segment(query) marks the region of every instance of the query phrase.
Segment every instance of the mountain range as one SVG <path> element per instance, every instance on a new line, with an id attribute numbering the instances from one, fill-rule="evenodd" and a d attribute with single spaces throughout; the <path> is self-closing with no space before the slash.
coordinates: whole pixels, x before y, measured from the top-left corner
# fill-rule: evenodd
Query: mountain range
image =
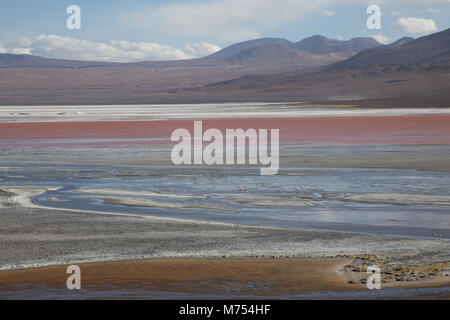
<path id="1" fill-rule="evenodd" d="M 437 33 L 417 39 L 405 37 L 389 45 L 384 45 L 371 38 L 359 38 L 343 41 L 316 35 L 295 43 L 284 39 L 268 38 L 246 41 L 232 45 L 204 58 L 178 61 L 152 61 L 128 63 L 115 63 L 50 59 L 28 55 L 0 54 L 0 104 L 89 104 L 134 103 L 176 103 L 250 101 L 319 101 L 334 102 L 368 100 L 377 105 L 394 101 L 421 101 L 417 97 L 439 97 L 448 95 L 450 67 L 450 29 Z M 436 98 L 427 100 L 434 106 L 438 102 Z M 440 104 L 446 104 L 443 99 L 439 98 Z"/>
<path id="2" fill-rule="evenodd" d="M 51 59 L 28 55 L 0 54 L 0 68 L 19 68 L 26 67 L 49 68 L 74 68 L 115 67 L 134 66 L 136 65 L 148 67 L 188 67 L 210 65 L 217 67 L 225 65 L 251 69 L 257 68 L 270 69 L 275 69 L 281 66 L 297 67 L 326 65 L 330 63 L 348 58 L 362 51 L 382 46 L 379 42 L 371 38 L 357 38 L 346 41 L 336 40 L 317 35 L 307 38 L 295 43 L 279 38 L 263 38 L 234 44 L 206 57 L 198 59 L 174 61 L 150 61 L 134 63 L 116 63 L 94 62 Z M 277 67 L 273 68 L 274 63 Z"/>

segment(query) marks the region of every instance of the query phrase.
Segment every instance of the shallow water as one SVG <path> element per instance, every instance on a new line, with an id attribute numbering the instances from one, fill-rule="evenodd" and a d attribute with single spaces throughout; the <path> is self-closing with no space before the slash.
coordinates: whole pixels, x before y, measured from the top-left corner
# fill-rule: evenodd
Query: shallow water
<path id="1" fill-rule="evenodd" d="M 282 168 L 277 176 L 259 176 L 259 168 L 235 167 L 186 167 L 164 166 L 137 166 L 59 163 L 9 163 L 0 163 L 9 170 L 0 170 L 0 183 L 7 185 L 31 185 L 58 186 L 60 190 L 47 192 L 32 199 L 36 204 L 50 207 L 130 214 L 238 223 L 257 225 L 384 235 L 430 238 L 437 234 L 443 239 L 450 239 L 450 208 L 448 188 L 450 184 L 450 173 L 401 169 L 321 168 Z M 119 198 L 123 200 L 128 197 L 140 202 L 153 201 L 151 206 L 114 204 L 104 199 Z M 150 195 L 119 195 L 112 191 L 101 191 L 79 192 L 88 189 L 102 189 L 123 190 L 136 193 L 144 191 L 154 192 Z M 369 201 L 356 198 L 362 195 L 370 195 Z M 175 198 L 180 195 L 193 197 Z M 418 200 L 411 195 L 420 196 Z M 437 205 L 436 197 L 441 199 Z"/>
<path id="2" fill-rule="evenodd" d="M 80 300 L 89 299 L 93 300 L 100 299 L 168 299 L 172 300 L 179 299 L 280 299 L 303 300 L 345 300 L 394 299 L 435 298 L 450 296 L 450 287 L 412 288 L 404 288 L 373 290 L 320 291 L 315 291 L 296 294 L 276 296 L 254 296 L 234 294 L 216 293 L 211 293 L 205 294 L 161 291 L 157 291 L 138 285 L 133 288 L 123 288 L 115 286 L 108 286 L 102 285 L 102 287 L 90 286 L 84 287 L 80 290 L 71 291 L 65 288 L 51 288 L 44 285 L 19 285 L 0 292 L 0 299 L 31 300 Z"/>

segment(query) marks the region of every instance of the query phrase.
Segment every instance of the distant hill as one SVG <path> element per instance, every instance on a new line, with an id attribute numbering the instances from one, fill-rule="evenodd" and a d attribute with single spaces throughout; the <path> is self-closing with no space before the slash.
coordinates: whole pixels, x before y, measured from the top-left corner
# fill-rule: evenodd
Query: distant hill
<path id="1" fill-rule="evenodd" d="M 309 67 L 319 66 L 345 59 L 361 51 L 382 45 L 371 38 L 357 38 L 347 41 L 332 40 L 322 36 L 313 36 L 296 43 L 280 38 L 265 38 L 246 41 L 234 44 L 203 58 L 189 60 L 169 61 L 146 61 L 130 63 L 113 63 L 89 61 L 78 61 L 46 58 L 30 55 L 0 54 L 0 68 L 80 68 L 138 66 L 147 67 L 189 67 L 211 65 L 219 66 L 223 63 L 230 64 L 239 64 L 244 67 L 249 63 L 253 68 L 256 64 L 290 65 L 301 67 L 305 64 Z"/>
<path id="2" fill-rule="evenodd" d="M 448 58 L 450 54 L 450 29 L 413 40 L 407 42 L 401 45 L 389 46 L 385 46 L 359 53 L 355 56 L 347 60 L 332 65 L 327 69 L 357 68 L 373 66 L 379 66 L 410 65 L 434 61 L 437 63 L 448 63 Z"/>
<path id="3" fill-rule="evenodd" d="M 204 59 L 215 60 L 224 60 L 228 59 L 233 56 L 247 50 L 251 49 L 264 47 L 271 46 L 280 46 L 290 48 L 293 43 L 285 39 L 277 38 L 263 38 L 261 39 L 251 40 L 234 44 L 227 47 L 215 53 L 204 58 Z"/>
<path id="4" fill-rule="evenodd" d="M 296 43 L 284 39 L 276 38 L 266 38 L 247 41 L 231 45 L 203 59 L 204 60 L 222 61 L 234 63 L 262 63 L 282 61 L 299 64 L 308 63 L 307 59 L 311 59 L 311 66 L 323 65 L 329 63 L 348 58 L 364 50 L 381 46 L 383 45 L 371 38 L 356 38 L 346 41 L 341 41 L 324 37 L 324 36 L 317 35 L 302 40 Z M 321 56 L 323 63 L 314 57 Z"/>
<path id="5" fill-rule="evenodd" d="M 402 45 L 409 42 L 414 40 L 414 38 L 410 37 L 403 37 L 394 42 L 388 45 L 389 46 L 393 46 Z"/>
<path id="6" fill-rule="evenodd" d="M 273 66 L 286 66 L 288 70 L 299 70 L 303 69 L 324 66 L 344 59 L 348 56 L 334 53 L 326 54 L 314 54 L 297 50 L 289 47 L 277 45 L 270 45 L 272 46 L 256 47 L 244 50 L 223 60 L 223 62 L 234 65 L 251 66 Z"/>
<path id="7" fill-rule="evenodd" d="M 118 65 L 114 63 L 94 62 L 78 61 L 58 59 L 53 59 L 45 58 L 31 55 L 19 54 L 21 55 L 13 54 L 0 54 L 0 68 L 27 68 L 31 67 L 36 68 L 75 68 L 92 67 L 107 66 Z"/>
<path id="8" fill-rule="evenodd" d="M 294 44 L 293 47 L 298 50 L 308 52 L 314 54 L 327 54 L 339 52 L 348 54 L 350 56 L 365 50 L 374 48 L 382 46 L 382 44 L 372 38 L 356 38 L 346 41 L 341 41 L 324 37 L 325 36 L 316 35 L 311 37 L 304 39 Z"/>
<path id="9" fill-rule="evenodd" d="M 450 107 L 450 29 L 414 40 L 404 38 L 393 44 L 365 50 L 345 60 L 327 66 L 318 71 L 286 75 L 280 74 L 276 75 L 246 76 L 219 83 L 210 84 L 203 90 L 211 94 L 221 92 L 232 92 L 235 96 L 239 94 L 254 97 L 263 97 L 267 98 L 269 94 L 273 98 L 289 97 L 288 100 L 311 101 L 353 101 L 365 99 L 377 99 L 383 103 L 387 103 L 395 97 L 396 105 L 403 103 L 412 105 L 429 100 L 429 104 Z M 330 46 L 336 43 L 320 36 L 307 39 L 301 46 L 304 49 L 310 47 L 317 48 L 317 44 Z M 430 97 L 426 99 L 417 99 L 413 97 Z"/>

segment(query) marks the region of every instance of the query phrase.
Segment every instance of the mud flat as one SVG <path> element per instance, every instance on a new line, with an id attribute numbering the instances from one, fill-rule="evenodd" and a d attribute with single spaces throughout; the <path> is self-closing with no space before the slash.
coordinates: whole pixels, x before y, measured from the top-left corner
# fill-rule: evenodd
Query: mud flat
<path id="1" fill-rule="evenodd" d="M 278 196 L 270 196 L 267 195 L 263 196 L 243 196 L 239 197 L 235 196 L 229 196 L 225 199 L 230 200 L 234 200 L 242 204 L 248 204 L 256 206 L 267 207 L 296 207 L 313 206 L 313 202 L 303 200 L 292 197 L 292 199 L 285 199 L 288 197 Z"/>
<path id="2" fill-rule="evenodd" d="M 200 259 L 172 258 L 128 261 L 80 264 L 82 272 L 82 291 L 70 291 L 65 288 L 67 266 L 57 266 L 5 272 L 0 272 L 0 282 L 3 286 L 0 298 L 16 297 L 20 299 L 33 298 L 33 292 L 40 291 L 40 298 L 74 299 L 113 298 L 151 299 L 178 298 L 246 298 L 271 299 L 275 298 L 294 299 L 350 299 L 405 298 L 425 298 L 450 299 L 449 287 L 443 286 L 447 283 L 443 276 L 421 281 L 411 281 L 407 284 L 398 282 L 383 284 L 383 290 L 373 291 L 367 289 L 364 283 L 355 284 L 354 279 L 365 281 L 367 276 L 359 278 L 357 274 L 348 274 L 348 268 L 352 260 L 347 258 L 284 258 L 272 259 L 268 258 Z"/>
<path id="3" fill-rule="evenodd" d="M 397 287 L 440 287 L 438 297 L 445 297 L 446 288 L 450 285 L 450 253 L 448 241 L 395 238 L 327 232 L 306 231 L 263 227 L 255 227 L 232 224 L 111 214 L 43 208 L 33 205 L 24 206 L 31 195 L 41 192 L 46 188 L 20 187 L 9 186 L 1 188 L 0 196 L 2 225 L 0 229 L 0 279 L 2 298 L 15 297 L 29 298 L 65 284 L 66 275 L 62 267 L 41 268 L 81 263 L 86 270 L 86 284 L 95 290 L 116 285 L 115 290 L 107 289 L 109 295 L 122 297 L 133 288 L 146 291 L 147 297 L 152 297 L 151 292 L 164 292 L 189 294 L 226 295 L 254 295 L 279 296 L 297 294 L 312 290 L 365 290 L 366 266 L 375 264 L 381 266 L 383 283 L 386 288 Z M 95 262 L 114 262 L 119 264 L 109 263 L 91 264 Z M 169 271 L 164 277 L 163 270 Z"/>
<path id="4" fill-rule="evenodd" d="M 205 204 L 202 205 L 186 204 L 182 202 L 175 203 L 158 201 L 148 199 L 128 197 L 116 197 L 100 196 L 96 196 L 92 199 L 99 199 L 104 201 L 105 203 L 110 204 L 125 206 L 134 207 L 149 207 L 171 209 L 178 209 L 182 210 L 189 209 L 202 209 L 210 211 L 208 212 L 224 213 L 228 213 L 230 214 L 235 213 L 233 209 L 222 206 L 215 206 L 212 204 L 209 205 Z M 85 196 L 81 198 L 91 198 L 90 196 Z"/>
<path id="5" fill-rule="evenodd" d="M 123 196 L 127 195 L 136 196 L 151 196 L 158 197 L 177 198 L 181 199 L 198 198 L 206 198 L 206 196 L 183 195 L 179 194 L 171 194 L 155 192 L 143 191 L 130 191 L 115 189 L 104 189 L 98 188 L 96 189 L 85 189 L 79 190 L 80 192 L 89 193 L 102 194 L 119 195 Z"/>

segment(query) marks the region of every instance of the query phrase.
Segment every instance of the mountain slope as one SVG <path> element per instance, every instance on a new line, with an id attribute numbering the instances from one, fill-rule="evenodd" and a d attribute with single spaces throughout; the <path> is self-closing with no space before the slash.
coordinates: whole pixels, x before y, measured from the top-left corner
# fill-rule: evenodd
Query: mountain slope
<path id="1" fill-rule="evenodd" d="M 225 60 L 229 58 L 246 50 L 260 47 L 273 46 L 281 46 L 289 48 L 292 46 L 292 42 L 285 39 L 277 38 L 260 38 L 262 39 L 251 40 L 234 44 L 227 47 L 215 53 L 202 59 L 213 60 Z"/>
<path id="2" fill-rule="evenodd" d="M 385 46 L 362 52 L 355 56 L 345 61 L 340 62 L 333 65 L 328 68 L 329 70 L 347 68 L 357 68 L 373 66 L 411 65 L 434 60 L 438 63 L 440 59 L 444 59 L 442 62 L 446 63 L 445 59 L 450 55 L 450 29 L 437 33 L 416 39 L 399 46 Z"/>
<path id="3" fill-rule="evenodd" d="M 365 50 L 375 48 L 383 45 L 371 38 L 356 38 L 346 41 L 341 41 L 324 37 L 324 36 L 317 35 L 301 40 L 292 46 L 298 50 L 308 52 L 314 54 L 327 54 L 335 52 L 339 52 L 346 53 L 350 56 Z"/>
<path id="4" fill-rule="evenodd" d="M 96 67 L 105 66 L 120 65 L 116 63 L 93 62 L 56 59 L 52 59 L 29 55 L 22 54 L 18 55 L 14 54 L 0 54 L 0 68 L 26 68 L 30 67 L 37 68 L 79 68 Z"/>
<path id="5" fill-rule="evenodd" d="M 206 58 L 180 61 L 170 61 L 127 63 L 120 64 L 56 60 L 22 55 L 0 55 L 0 104 L 85 104 L 181 103 L 249 101 L 343 101 L 362 99 L 396 99 L 403 102 L 407 98 L 414 103 L 431 100 L 416 97 L 435 96 L 434 104 L 450 101 L 450 29 L 441 32 L 404 43 L 399 42 L 395 45 L 380 46 L 370 40 L 357 38 L 344 42 L 323 37 L 312 37 L 301 43 L 293 44 L 286 40 L 270 38 L 237 44 Z M 354 50 L 364 50 L 354 56 L 348 57 Z M 373 44 L 378 46 L 372 49 L 365 49 Z"/>
<path id="6" fill-rule="evenodd" d="M 318 67 L 326 65 L 345 59 L 346 55 L 332 54 L 325 54 L 321 55 L 304 52 L 284 46 L 276 45 L 271 46 L 257 47 L 248 49 L 240 52 L 224 60 L 225 63 L 252 66 L 286 66 L 290 69 L 302 69 Z"/>
<path id="7" fill-rule="evenodd" d="M 27 55 L 14 55 L 4 54 L 0 55 L 0 104 L 96 103 L 137 102 L 147 101 L 147 97 L 161 95 L 165 101 L 183 93 L 185 88 L 200 88 L 210 83 L 226 81 L 248 75 L 289 74 L 307 69 L 319 67 L 345 59 L 347 55 L 334 54 L 321 55 L 302 52 L 292 48 L 292 43 L 286 39 L 264 38 L 235 44 L 207 57 L 198 59 L 173 61 L 149 61 L 129 63 L 111 63 L 50 59 Z"/>
<path id="8" fill-rule="evenodd" d="M 394 42 L 388 45 L 389 46 L 393 46 L 402 45 L 409 42 L 414 40 L 414 38 L 410 37 L 403 37 Z"/>
<path id="9" fill-rule="evenodd" d="M 318 71 L 293 75 L 283 75 L 242 77 L 222 83 L 211 84 L 204 89 L 208 94 L 228 92 L 232 92 L 236 96 L 240 94 L 267 100 L 268 94 L 273 98 L 304 101 L 318 101 L 333 100 L 350 101 L 365 99 L 390 99 L 395 98 L 399 101 L 407 101 L 413 105 L 420 101 L 431 101 L 435 104 L 450 106 L 450 29 L 427 36 L 397 46 L 384 46 L 364 51 L 346 60 L 333 64 Z M 414 97 L 432 97 L 427 100 Z M 437 101 L 434 97 L 440 97 Z"/>

